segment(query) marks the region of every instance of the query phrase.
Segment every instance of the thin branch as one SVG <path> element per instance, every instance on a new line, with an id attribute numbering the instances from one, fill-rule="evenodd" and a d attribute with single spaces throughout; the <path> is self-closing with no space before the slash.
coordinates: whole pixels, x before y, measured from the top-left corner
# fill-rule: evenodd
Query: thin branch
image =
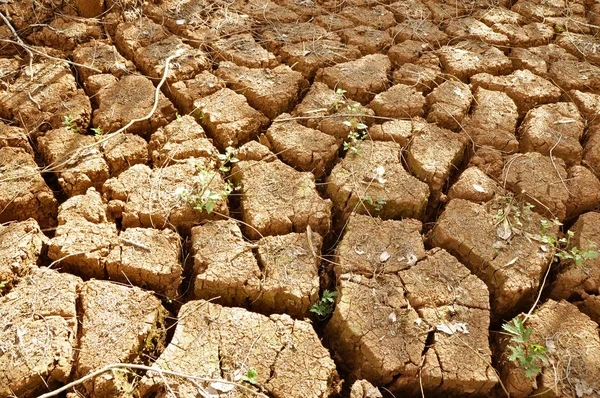
<path id="1" fill-rule="evenodd" d="M 160 376 L 167 375 L 185 378 L 186 379 L 207 382 L 217 382 L 234 386 L 259 397 L 268 398 L 266 395 L 255 391 L 241 384 L 234 382 L 222 379 L 205 378 L 167 370 L 138 364 L 118 363 L 111 364 L 80 378 L 53 391 L 41 395 L 37 398 L 46 398 L 53 397 L 59 394 L 113 369 L 118 369 L 131 370 L 131 369 L 157 372 Z"/>
<path id="2" fill-rule="evenodd" d="M 28 53 L 30 58 L 29 62 L 29 66 L 31 74 L 30 79 L 33 79 L 33 55 L 32 51 L 28 47 L 22 40 L 8 19 L 4 14 L 5 13 L 0 12 L 0 17 L 12 32 L 13 36 L 16 40 L 16 43 L 8 40 L 2 40 L 4 41 L 13 43 L 23 47 Z"/>

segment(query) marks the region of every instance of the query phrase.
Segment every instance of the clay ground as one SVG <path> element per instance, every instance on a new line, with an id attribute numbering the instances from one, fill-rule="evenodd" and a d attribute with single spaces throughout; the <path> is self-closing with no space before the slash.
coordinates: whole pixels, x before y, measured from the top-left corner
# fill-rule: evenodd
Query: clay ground
<path id="1" fill-rule="evenodd" d="M 0 12 L 0 397 L 353 397 L 600 397 L 600 117 L 600 3 L 586 0 L 2 0 Z M 518 315 L 529 329 L 523 342 L 516 341 L 501 327 Z M 524 365 L 511 357 L 516 345 L 530 353 L 541 346 L 545 355 Z"/>

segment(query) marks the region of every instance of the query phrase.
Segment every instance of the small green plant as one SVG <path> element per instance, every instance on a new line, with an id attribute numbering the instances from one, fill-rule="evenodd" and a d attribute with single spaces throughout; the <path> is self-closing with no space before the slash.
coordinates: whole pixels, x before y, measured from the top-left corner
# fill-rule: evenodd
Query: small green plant
<path id="1" fill-rule="evenodd" d="M 542 366 L 547 364 L 548 360 L 547 356 L 548 348 L 541 345 L 529 342 L 533 330 L 524 326 L 523 322 L 520 318 L 516 317 L 509 322 L 502 325 L 502 329 L 510 336 L 510 340 L 515 345 L 508 345 L 507 348 L 511 351 L 507 358 L 511 361 L 517 361 L 520 368 L 524 370 L 526 378 L 534 378 L 539 374 Z"/>
<path id="2" fill-rule="evenodd" d="M 66 115 L 63 119 L 62 125 L 67 129 L 75 133 L 79 133 L 79 128 L 76 124 L 74 117 L 70 115 Z"/>
<path id="3" fill-rule="evenodd" d="M 218 157 L 220 159 L 221 163 L 220 167 L 220 171 L 225 172 L 229 172 L 233 163 L 235 163 L 239 161 L 240 160 L 234 156 L 237 155 L 237 149 L 236 149 L 232 147 L 227 147 L 225 153 L 226 154 L 219 154 Z"/>
<path id="4" fill-rule="evenodd" d="M 258 374 L 255 368 L 249 368 L 246 374 L 241 376 L 241 380 L 253 385 L 257 385 L 258 384 L 257 379 Z"/>
<path id="5" fill-rule="evenodd" d="M 3 282 L 0 282 L 0 296 L 4 295 L 3 294 L 4 288 L 5 288 L 7 283 L 5 281 L 1 281 Z"/>
<path id="6" fill-rule="evenodd" d="M 329 316 L 333 310 L 333 307 L 335 303 L 335 297 L 339 294 L 335 291 L 330 291 L 325 289 L 319 301 L 313 304 L 310 308 L 310 312 L 314 313 L 321 318 L 325 318 Z"/>
<path id="7" fill-rule="evenodd" d="M 215 206 L 218 201 L 225 199 L 230 195 L 233 190 L 233 185 L 228 181 L 222 190 L 214 190 L 210 188 L 210 185 L 217 175 L 217 172 L 202 169 L 195 177 L 193 192 L 189 192 L 185 189 L 181 189 L 176 192 L 182 199 L 191 205 L 197 210 L 201 212 L 205 210 L 208 215 L 213 211 Z M 196 167 L 200 167 L 200 165 L 196 165 Z"/>
<path id="8" fill-rule="evenodd" d="M 387 203 L 383 198 L 379 197 L 374 201 L 369 195 L 367 195 L 362 199 L 366 202 L 372 206 L 373 206 L 375 211 L 379 211 L 383 210 L 383 206 Z"/>
<path id="9" fill-rule="evenodd" d="M 177 120 L 181 119 L 181 116 L 177 111 L 175 115 Z"/>
<path id="10" fill-rule="evenodd" d="M 550 221 L 544 219 L 541 222 L 540 242 L 548 246 L 549 249 L 554 249 L 556 259 L 573 262 L 579 266 L 583 265 L 587 260 L 598 258 L 599 253 L 594 244 L 592 242 L 588 248 L 589 249 L 583 250 L 572 245 L 572 239 L 575 235 L 571 230 L 567 231 L 567 236 L 559 239 L 552 235 L 548 234 L 548 229 L 550 225 Z M 551 222 L 557 225 L 562 225 L 557 219 Z"/>
<path id="11" fill-rule="evenodd" d="M 360 144 L 367 136 L 367 130 L 368 126 L 362 122 L 362 118 L 364 115 L 364 109 L 360 109 L 360 105 L 359 103 L 347 107 L 349 114 L 352 115 L 349 120 L 344 120 L 343 124 L 349 127 L 350 131 L 348 135 L 349 140 L 344 142 L 343 146 L 345 151 L 350 150 L 355 153 L 360 153 Z"/>
<path id="12" fill-rule="evenodd" d="M 91 128 L 91 130 L 94 134 L 96 136 L 102 136 L 104 133 L 101 127 L 97 127 L 95 128 Z"/>
<path id="13" fill-rule="evenodd" d="M 346 102 L 345 94 L 347 91 L 341 88 L 337 88 L 335 92 L 336 96 L 336 98 L 331 108 L 333 112 L 337 112 Z"/>

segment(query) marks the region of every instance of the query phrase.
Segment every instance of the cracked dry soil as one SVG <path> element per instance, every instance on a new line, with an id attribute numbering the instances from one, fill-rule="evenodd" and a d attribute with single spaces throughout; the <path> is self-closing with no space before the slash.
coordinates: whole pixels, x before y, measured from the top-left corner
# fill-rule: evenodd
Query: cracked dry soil
<path id="1" fill-rule="evenodd" d="M 568 249 L 597 250 L 600 238 L 600 4 L 590 0 L 5 0 L 0 1 L 0 380 L 0 397 L 38 397 L 113 364 L 129 364 L 80 381 L 58 395 L 69 397 L 353 397 L 600 397 L 600 258 L 577 262 L 557 258 L 541 236 L 570 237 Z M 547 347 L 547 359 L 532 378 L 509 355 L 511 342 L 500 326 L 519 314 L 533 330 L 528 342 Z M 311 312 L 326 290 L 334 293 L 329 314 Z"/>

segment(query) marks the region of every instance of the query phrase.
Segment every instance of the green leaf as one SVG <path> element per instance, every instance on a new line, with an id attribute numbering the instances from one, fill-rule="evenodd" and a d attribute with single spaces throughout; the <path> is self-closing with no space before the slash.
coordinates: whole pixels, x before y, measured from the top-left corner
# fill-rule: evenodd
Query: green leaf
<path id="1" fill-rule="evenodd" d="M 241 380 L 249 383 L 253 385 L 257 385 L 257 376 L 258 376 L 257 372 L 255 368 L 249 368 L 246 374 L 241 376 Z"/>
<path id="2" fill-rule="evenodd" d="M 508 360 L 513 361 L 519 359 L 519 360 L 525 357 L 525 353 L 523 348 L 519 346 L 507 346 L 507 347 L 511 352 L 508 356 Z"/>
<path id="3" fill-rule="evenodd" d="M 599 254 L 598 251 L 595 251 L 592 250 L 588 251 L 584 251 L 582 254 L 584 258 L 589 259 L 594 259 L 598 258 Z"/>
<path id="4" fill-rule="evenodd" d="M 209 214 L 213 211 L 213 210 L 215 206 L 215 202 L 212 200 L 210 200 L 206 202 L 204 207 L 208 215 Z"/>
<path id="5" fill-rule="evenodd" d="M 522 334 L 522 338 L 524 341 L 524 342 L 528 340 L 530 337 L 533 331 L 531 328 L 527 328 Z"/>
<path id="6" fill-rule="evenodd" d="M 368 127 L 368 126 L 362 123 L 358 123 L 356 126 L 357 129 L 362 130 L 367 129 Z"/>

